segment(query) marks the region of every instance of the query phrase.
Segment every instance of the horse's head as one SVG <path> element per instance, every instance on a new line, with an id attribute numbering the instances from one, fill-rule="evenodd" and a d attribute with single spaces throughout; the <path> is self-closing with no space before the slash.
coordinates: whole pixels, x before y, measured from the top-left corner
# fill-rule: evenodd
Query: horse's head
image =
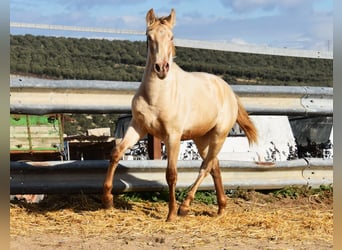
<path id="1" fill-rule="evenodd" d="M 173 57 L 175 56 L 175 48 L 173 42 L 173 34 L 172 29 L 175 23 L 175 12 L 172 8 L 170 15 L 166 17 L 157 18 L 154 13 L 153 9 L 150 9 L 146 16 L 147 27 L 146 32 L 147 37 L 148 55 L 149 59 L 152 64 L 154 71 L 160 79 L 166 78 L 172 64 Z"/>

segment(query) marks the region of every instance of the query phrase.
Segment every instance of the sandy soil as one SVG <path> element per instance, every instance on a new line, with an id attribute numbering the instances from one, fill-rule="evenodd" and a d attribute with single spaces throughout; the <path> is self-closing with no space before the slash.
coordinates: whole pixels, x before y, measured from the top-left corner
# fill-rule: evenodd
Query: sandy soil
<path id="1" fill-rule="evenodd" d="M 167 211 L 167 203 L 144 201 L 136 202 L 128 201 L 117 195 L 115 201 L 115 208 L 110 210 L 103 210 L 98 196 L 90 196 L 80 195 L 74 196 L 52 195 L 38 204 L 31 204 L 21 201 L 11 202 L 10 214 L 11 218 L 11 249 L 93 249 L 237 249 L 241 250 L 246 249 L 333 249 L 333 205 L 332 192 L 312 195 L 301 195 L 295 198 L 281 198 L 268 194 L 262 194 L 251 191 L 237 198 L 228 198 L 227 210 L 223 216 L 216 216 L 216 206 L 203 204 L 198 202 L 193 202 L 191 212 L 187 217 L 179 218 L 174 222 L 170 223 L 165 222 Z"/>

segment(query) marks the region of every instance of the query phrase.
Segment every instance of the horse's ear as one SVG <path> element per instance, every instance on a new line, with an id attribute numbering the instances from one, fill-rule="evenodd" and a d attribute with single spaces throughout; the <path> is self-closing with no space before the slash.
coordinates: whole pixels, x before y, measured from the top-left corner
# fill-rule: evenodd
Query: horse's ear
<path id="1" fill-rule="evenodd" d="M 151 26 L 156 20 L 156 19 L 153 8 L 152 8 L 147 12 L 146 17 L 146 19 L 147 27 Z"/>
<path id="2" fill-rule="evenodd" d="M 175 23 L 176 16 L 175 11 L 172 7 L 171 12 L 169 16 L 165 18 L 171 27 L 172 28 L 174 27 Z"/>

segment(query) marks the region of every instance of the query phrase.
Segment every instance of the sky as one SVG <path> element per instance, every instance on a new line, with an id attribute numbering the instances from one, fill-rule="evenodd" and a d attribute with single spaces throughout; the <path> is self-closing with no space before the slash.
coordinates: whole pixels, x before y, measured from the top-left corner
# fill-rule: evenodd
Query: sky
<path id="1" fill-rule="evenodd" d="M 240 44 L 249 44 L 273 47 L 329 51 L 333 51 L 333 0 L 190 0 L 186 1 L 176 0 L 164 1 L 156 0 L 42 0 L 10 0 L 10 22 L 16 22 L 106 28 L 135 30 L 140 31 L 145 31 L 145 17 L 148 10 L 153 8 L 157 16 L 164 16 L 170 13 L 171 8 L 175 8 L 176 16 L 176 25 L 174 29 L 174 38 L 209 41 L 230 42 Z M 11 34 L 23 34 L 101 38 L 105 36 L 109 39 L 145 40 L 145 36 L 137 36 L 93 33 L 89 34 L 64 31 L 40 30 L 11 28 Z"/>

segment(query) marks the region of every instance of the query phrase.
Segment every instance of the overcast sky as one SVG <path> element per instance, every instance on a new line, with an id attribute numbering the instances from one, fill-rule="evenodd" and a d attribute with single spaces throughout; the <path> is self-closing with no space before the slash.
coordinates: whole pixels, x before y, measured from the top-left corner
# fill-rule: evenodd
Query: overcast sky
<path id="1" fill-rule="evenodd" d="M 202 40 L 223 41 L 259 45 L 264 45 L 272 47 L 283 47 L 301 49 L 326 50 L 332 50 L 333 44 L 333 0 L 190 0 L 186 1 L 176 0 L 167 1 L 155 0 L 32 0 L 28 1 L 20 0 L 10 0 L 10 22 L 17 22 L 93 27 L 136 30 L 145 31 L 145 14 L 152 7 L 158 16 L 168 15 L 173 7 L 176 12 L 176 25 L 174 29 L 175 38 Z M 30 30 L 15 28 L 11 28 L 11 34 L 31 34 L 88 37 L 98 37 L 100 34 L 88 34 L 40 30 Z M 114 38 L 145 40 L 146 37 L 111 35 Z"/>

